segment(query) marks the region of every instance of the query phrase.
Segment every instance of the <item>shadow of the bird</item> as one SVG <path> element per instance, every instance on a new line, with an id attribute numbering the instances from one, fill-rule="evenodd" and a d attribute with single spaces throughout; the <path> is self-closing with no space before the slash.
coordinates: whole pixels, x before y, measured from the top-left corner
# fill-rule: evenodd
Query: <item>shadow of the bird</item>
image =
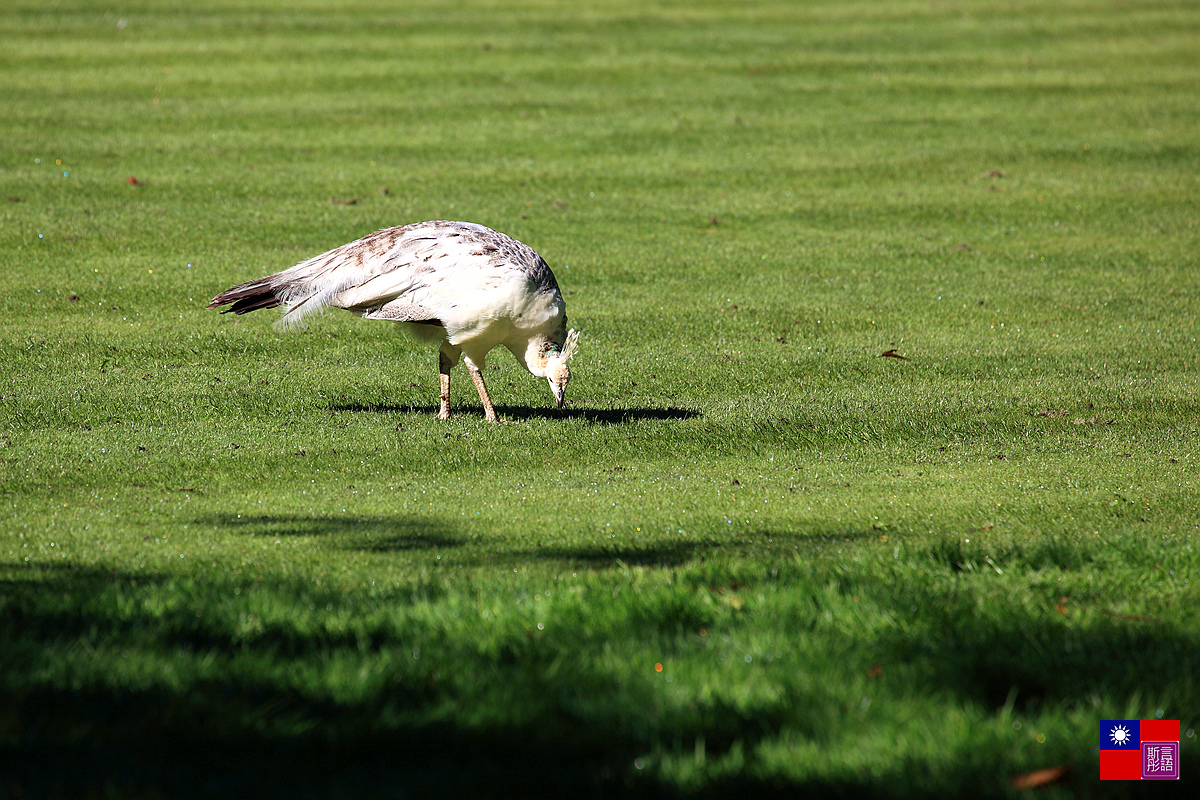
<path id="1" fill-rule="evenodd" d="M 559 409 L 524 406 L 497 406 L 496 411 L 503 418 L 519 421 L 538 419 L 557 420 L 579 420 L 593 424 L 614 425 L 650 420 L 664 421 L 687 420 L 701 417 L 701 411 L 679 407 L 659 408 L 592 409 Z M 404 405 L 380 403 L 334 403 L 327 407 L 332 411 L 374 414 L 399 414 L 437 417 L 438 407 L 431 405 Z"/>

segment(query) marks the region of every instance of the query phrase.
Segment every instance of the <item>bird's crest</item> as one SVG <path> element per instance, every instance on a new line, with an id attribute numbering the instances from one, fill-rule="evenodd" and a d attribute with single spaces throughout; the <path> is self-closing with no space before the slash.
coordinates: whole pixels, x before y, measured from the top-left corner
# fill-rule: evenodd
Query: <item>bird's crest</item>
<path id="1" fill-rule="evenodd" d="M 567 337 L 562 349 L 559 357 L 561 361 L 566 362 L 574 355 L 577 349 L 578 345 L 579 332 L 573 329 L 568 332 Z"/>

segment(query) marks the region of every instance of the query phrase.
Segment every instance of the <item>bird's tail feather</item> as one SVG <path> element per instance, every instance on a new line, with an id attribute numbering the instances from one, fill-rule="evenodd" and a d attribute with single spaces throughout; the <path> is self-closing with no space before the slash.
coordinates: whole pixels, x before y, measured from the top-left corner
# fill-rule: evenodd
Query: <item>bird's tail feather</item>
<path id="1" fill-rule="evenodd" d="M 339 279 L 329 263 L 319 256 L 273 276 L 280 282 L 276 291 L 285 307 L 284 314 L 274 323 L 277 329 L 295 329 L 303 326 L 308 317 L 319 313 L 331 305 L 333 298 L 361 282 L 361 277 L 354 274 L 345 275 Z"/>
<path id="2" fill-rule="evenodd" d="M 233 303 L 231 307 L 223 311 L 242 314 L 261 309 L 284 306 L 284 314 L 275 322 L 276 327 L 290 329 L 302 326 L 307 317 L 323 310 L 335 296 L 354 285 L 360 279 L 351 274 L 339 279 L 336 273 L 337 260 L 333 250 L 300 263 L 284 271 L 233 287 L 213 298 L 207 308 L 215 308 Z"/>
<path id="3" fill-rule="evenodd" d="M 280 305 L 280 300 L 270 284 L 270 278 L 263 278 L 233 287 L 214 297 L 207 307 L 211 309 L 231 304 L 230 308 L 224 309 L 222 313 L 232 312 L 239 315 L 266 308 L 272 308 Z"/>

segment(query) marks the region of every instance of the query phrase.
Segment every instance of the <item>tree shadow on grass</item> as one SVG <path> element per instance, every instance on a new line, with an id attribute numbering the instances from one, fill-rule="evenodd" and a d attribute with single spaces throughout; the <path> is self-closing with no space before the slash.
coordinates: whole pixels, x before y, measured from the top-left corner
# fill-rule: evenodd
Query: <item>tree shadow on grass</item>
<path id="1" fill-rule="evenodd" d="M 1057 703 L 1086 704 L 1094 698 L 1168 692 L 1168 687 L 1200 674 L 1200 636 L 1163 621 L 1095 615 L 1087 625 L 1076 624 L 1063 615 L 1016 613 L 1011 605 L 982 612 L 974 597 L 954 597 L 947 594 L 909 594 L 901 589 L 896 608 L 908 603 L 919 610 L 904 631 L 881 637 L 877 645 L 899 662 L 922 664 L 931 682 L 947 687 L 961 697 L 991 712 L 1007 707 L 1033 713 Z M 1172 714 L 1186 713 L 1188 709 L 1174 708 Z M 1077 607 L 1065 614 L 1086 613 Z"/>
<path id="2" fill-rule="evenodd" d="M 627 782 L 612 769 L 612 762 L 630 763 L 638 746 L 628 739 L 599 741 L 585 726 L 555 725 L 555 734 L 572 727 L 572 735 L 548 737 L 545 725 L 480 728 L 445 723 L 388 724 L 366 704 L 343 704 L 311 698 L 265 684 L 250 685 L 204 682 L 189 685 L 186 696 L 164 689 L 139 690 L 114 687 L 44 688 L 4 698 L 10 712 L 22 721 L 26 735 L 0 745 L 0 788 L 13 796 L 44 797 L 118 796 L 175 797 L 381 798 L 385 797 L 620 796 Z M 290 716 L 295 732 L 277 730 Z"/>
<path id="3" fill-rule="evenodd" d="M 660 408 L 596 409 L 569 408 L 560 410 L 548 407 L 510 406 L 497 406 L 496 411 L 501 418 L 516 421 L 537 419 L 554 420 L 580 420 L 591 424 L 610 425 L 626 424 L 639 421 L 673 421 L 693 419 L 703 415 L 697 410 L 678 407 Z M 330 411 L 376 414 L 412 414 L 435 417 L 439 410 L 435 405 L 401 405 L 381 403 L 336 403 L 329 406 Z M 455 416 L 477 415 L 482 418 L 482 407 L 468 406 L 455 410 Z"/>
<path id="4" fill-rule="evenodd" d="M 497 647 L 474 648 L 468 640 L 444 642 L 455 670 L 483 676 L 475 686 L 443 680 L 433 668 L 394 670 L 340 699 L 322 682 L 286 680 L 289 672 L 318 663 L 358 665 L 363 659 L 410 649 L 415 631 L 381 622 L 359 635 L 291 624 L 286 613 L 248 637 L 231 632 L 218 613 L 197 616 L 192 609 L 227 606 L 236 578 L 176 586 L 165 576 L 53 565 L 26 580 L 16 568 L 0 584 L 0 791 L 30 797 L 126 796 L 169 797 L 494 797 L 841 797 L 886 800 L 927 796 L 1000 797 L 1009 793 L 994 753 L 1016 746 L 990 727 L 933 765 L 918 760 L 836 779 L 787 779 L 764 769 L 757 748 L 783 739 L 802 742 L 806 750 L 829 748 L 837 737 L 872 736 L 870 722 L 845 711 L 856 679 L 876 659 L 883 665 L 873 692 L 877 697 L 949 694 L 955 702 L 993 714 L 1007 703 L 1018 714 L 1085 701 L 1093 693 L 1117 704 L 1172 685 L 1175 698 L 1191 696 L 1178 683 L 1200 672 L 1200 640 L 1170 625 L 1104 618 L 1090 625 L 1071 626 L 1014 601 L 997 614 L 982 614 L 974 596 L 949 584 L 932 596 L 925 587 L 880 582 L 870 599 L 899 613 L 916 605 L 915 620 L 869 641 L 842 642 L 834 632 L 787 618 L 758 621 L 779 635 L 827 636 L 829 645 L 850 656 L 844 686 L 797 662 L 772 675 L 776 689 L 751 702 L 729 702 L 719 693 L 688 708 L 671 706 L 668 689 L 594 668 L 605 641 L 568 628 L 560 641 L 514 632 Z M 119 670 L 55 678 L 54 659 L 88 650 L 110 658 L 213 658 L 225 666 L 214 675 L 151 666 L 149 683 L 124 684 Z M 745 754 L 745 767 L 701 780 L 688 792 L 636 759 L 661 751 Z M 1101 783 L 1091 739 L 1052 752 L 1075 767 L 1061 788 L 1077 796 L 1120 797 L 1137 793 L 1127 784 Z M 660 563 L 672 557 L 682 564 L 721 542 L 671 544 L 667 553 L 635 547 L 549 549 L 549 556 L 579 560 Z M 628 615 L 614 635 L 644 636 L 653 627 L 670 630 L 702 604 L 684 597 L 676 615 L 658 603 L 625 606 L 596 601 L 595 610 Z M 344 521 L 270 517 L 235 525 L 251 534 L 278 535 L 274 527 L 309 536 L 343 531 Z M 255 589 L 270 596 L 252 609 L 308 608 L 316 589 L 278 580 Z M 1180 757 L 1185 774 L 1200 774 L 1200 753 L 1186 743 Z M 395 519 L 363 523 L 383 539 L 396 535 Z M 480 701 L 510 721 L 480 722 L 473 708 Z M 1185 797 L 1185 781 L 1154 788 L 1156 797 Z M 796 583 L 797 593 L 821 592 L 821 584 Z M 102 598 L 116 587 L 125 599 L 113 606 Z M 931 557 L 957 559 L 961 554 L 929 548 Z M 662 596 L 698 590 L 682 585 Z M 1059 558 L 1030 550 L 1030 559 Z"/>
<path id="5" fill-rule="evenodd" d="M 332 517 L 271 514 L 209 515 L 196 518 L 195 523 L 256 537 L 333 537 L 340 549 L 380 553 L 427 550 L 434 551 L 460 550 L 455 563 L 469 567 L 494 562 L 497 558 L 545 561 L 549 560 L 595 568 L 625 565 L 672 567 L 689 563 L 715 549 L 730 546 L 728 542 L 707 539 L 668 540 L 642 544 L 612 543 L 584 544 L 573 546 L 555 544 L 530 548 L 506 549 L 502 541 L 489 541 L 486 553 L 470 554 L 461 551 L 472 541 L 452 531 L 439 519 L 416 516 L 392 517 L 376 516 Z"/>
<path id="6" fill-rule="evenodd" d="M 521 557 L 556 560 L 573 565 L 581 565 L 591 568 L 616 568 L 622 566 L 671 567 L 683 565 L 691 562 L 714 546 L 712 542 L 677 541 L 658 545 L 636 546 L 631 545 L 561 546 L 540 547 L 518 553 Z"/>
<path id="7" fill-rule="evenodd" d="M 635 720 L 656 702 L 648 685 L 594 670 L 596 652 L 563 662 L 538 639 L 516 634 L 496 651 L 476 648 L 470 641 L 448 641 L 442 664 L 492 679 L 439 682 L 437 668 L 409 659 L 412 631 L 378 627 L 374 644 L 364 649 L 361 636 L 339 636 L 327 628 L 291 629 L 289 644 L 267 630 L 243 640 L 229 634 L 217 610 L 232 593 L 220 580 L 173 588 L 170 578 L 139 594 L 145 579 L 110 571 L 54 567 L 32 580 L 10 579 L 0 584 L 6 599 L 0 634 L 0 792 L 27 797 L 131 796 L 200 797 L 447 797 L 673 796 L 671 790 L 632 766 L 660 735 L 679 734 L 694 742 L 703 724 L 711 753 L 718 754 L 781 725 L 787 709 L 713 705 L 702 720 L 673 724 L 657 733 Z M 55 653 L 83 647 L 100 659 L 152 658 L 143 679 L 126 685 L 127 670 L 86 669 L 66 681 L 52 678 Z M 326 684 L 286 678 L 298 669 L 321 674 L 319 665 L 358 664 L 370 656 L 376 678 L 366 690 L 338 700 Z M 264 589 L 276 596 L 257 610 L 309 605 L 309 587 L 278 584 Z M 118 609 L 102 599 L 116 584 L 126 584 Z M 221 665 L 206 676 L 187 667 L 193 660 Z M 509 721 L 473 722 L 475 702 L 486 705 L 484 717 Z M 583 637 L 584 649 L 594 651 L 604 643 Z M 406 667 L 387 671 L 398 655 Z"/>
<path id="8" fill-rule="evenodd" d="M 324 537 L 337 536 L 341 547 L 380 553 L 419 550 L 442 550 L 461 546 L 464 541 L 439 520 L 421 516 L 373 517 L 350 516 L 342 517 L 327 517 L 311 515 L 246 514 L 242 515 L 210 515 L 197 518 L 196 523 L 232 531 L 241 535 L 256 536 Z"/>

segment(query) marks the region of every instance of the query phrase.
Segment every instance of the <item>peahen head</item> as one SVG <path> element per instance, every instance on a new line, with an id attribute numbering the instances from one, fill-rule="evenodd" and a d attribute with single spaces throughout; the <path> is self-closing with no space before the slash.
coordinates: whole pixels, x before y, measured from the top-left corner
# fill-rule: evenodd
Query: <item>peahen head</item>
<path id="1" fill-rule="evenodd" d="M 558 408 L 562 408 L 564 401 L 566 389 L 571 378 L 571 374 L 568 363 L 577 350 L 579 333 L 573 329 L 568 332 L 563 344 L 551 343 L 547 349 L 545 369 L 545 375 L 556 401 Z"/>

